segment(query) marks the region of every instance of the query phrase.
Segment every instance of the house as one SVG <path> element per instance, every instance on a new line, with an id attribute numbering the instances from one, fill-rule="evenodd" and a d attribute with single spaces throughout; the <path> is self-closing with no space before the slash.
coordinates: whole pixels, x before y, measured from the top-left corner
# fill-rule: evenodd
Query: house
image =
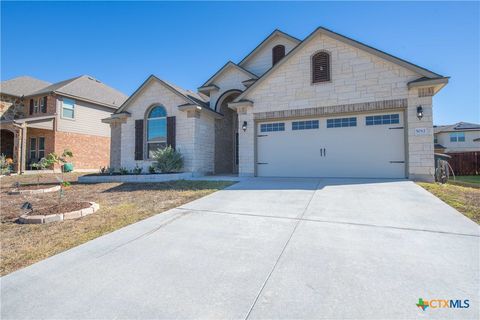
<path id="1" fill-rule="evenodd" d="M 127 98 L 124 94 L 87 75 L 85 75 L 52 84 L 30 77 L 20 77 L 5 81 L 0 83 L 1 102 L 0 126 L 1 132 L 1 153 L 14 160 L 14 170 L 22 172 L 32 164 L 52 152 L 60 154 L 66 149 L 71 149 L 74 155 L 72 159 L 75 169 L 97 169 L 101 166 L 108 166 L 110 153 L 110 129 L 108 125 L 101 122 L 101 119 L 107 117 L 119 107 Z"/>
<path id="2" fill-rule="evenodd" d="M 196 174 L 212 173 L 216 174 L 237 173 L 242 176 L 283 177 L 351 177 L 433 179 L 434 167 L 432 110 L 432 97 L 448 83 L 448 78 L 327 29 L 320 26 L 302 41 L 279 30 L 274 31 L 238 63 L 229 61 L 200 86 L 197 93 L 183 89 L 152 75 L 132 94 L 112 116 L 104 120 L 112 128 L 111 166 L 132 168 L 137 164 L 145 169 L 152 163 L 152 151 L 170 144 L 184 155 L 186 171 Z"/>
<path id="3" fill-rule="evenodd" d="M 461 122 L 451 125 L 434 126 L 434 136 L 435 152 L 442 153 L 455 153 L 478 152 L 480 151 L 480 125 L 471 123 Z"/>

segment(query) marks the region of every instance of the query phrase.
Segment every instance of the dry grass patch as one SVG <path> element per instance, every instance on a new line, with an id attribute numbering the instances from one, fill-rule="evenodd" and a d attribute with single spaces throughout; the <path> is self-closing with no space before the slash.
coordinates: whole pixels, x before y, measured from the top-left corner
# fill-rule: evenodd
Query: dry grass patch
<path id="1" fill-rule="evenodd" d="M 40 225 L 25 225 L 15 222 L 21 213 L 20 208 L 25 201 L 32 203 L 34 209 L 50 206 L 56 204 L 58 200 L 58 192 L 34 195 L 8 195 L 11 184 L 15 182 L 14 177 L 5 177 L 0 181 L 2 186 L 0 195 L 1 211 L 0 215 L 1 221 L 0 229 L 1 235 L 0 274 L 4 275 L 29 265 L 53 255 L 125 226 L 217 191 L 233 184 L 232 182 L 208 181 L 178 181 L 159 183 L 140 184 L 124 183 L 79 184 L 73 183 L 70 189 L 65 191 L 62 201 L 93 201 L 100 204 L 100 210 L 93 214 L 79 219 Z M 36 183 L 36 177 L 28 177 L 22 176 L 18 179 L 24 182 Z M 52 182 L 56 179 L 52 176 L 44 176 L 43 182 Z M 79 175 L 69 175 L 67 179 L 74 182 Z"/>
<path id="2" fill-rule="evenodd" d="M 417 183 L 421 186 L 469 218 L 479 224 L 480 224 L 480 189 L 449 184 L 425 183 Z"/>

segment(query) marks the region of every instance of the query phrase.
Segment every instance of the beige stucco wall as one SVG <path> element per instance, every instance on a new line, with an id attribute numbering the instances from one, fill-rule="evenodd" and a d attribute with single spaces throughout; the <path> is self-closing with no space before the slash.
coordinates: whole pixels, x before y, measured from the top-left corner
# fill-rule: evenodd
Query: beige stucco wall
<path id="1" fill-rule="evenodd" d="M 176 117 L 176 149 L 181 152 L 184 157 L 184 171 L 198 173 L 210 172 L 213 171 L 213 155 L 208 160 L 208 155 L 213 152 L 213 148 L 214 142 L 213 119 L 202 113 L 197 117 L 187 117 L 187 112 L 180 111 L 177 107 L 187 102 L 187 101 L 157 81 L 153 80 L 146 85 L 130 103 L 126 111 L 132 115 L 121 126 L 121 157 L 120 162 L 121 166 L 130 169 L 134 168 L 137 164 L 143 168 L 145 173 L 148 171 L 148 167 L 153 164 L 153 160 L 146 160 L 138 161 L 134 160 L 135 140 L 135 120 L 140 119 L 144 119 L 147 109 L 155 104 L 163 105 L 166 109 L 167 115 Z"/>
<path id="2" fill-rule="evenodd" d="M 327 36 L 320 33 L 260 83 L 243 98 L 254 102 L 252 113 L 294 109 L 298 109 L 368 102 L 396 99 L 408 99 L 408 104 L 406 121 L 407 131 L 407 159 L 408 175 L 413 178 L 432 180 L 434 168 L 433 149 L 432 97 L 418 98 L 418 93 L 416 89 L 408 90 L 407 83 L 422 76 L 409 70 Z M 311 56 L 320 50 L 328 51 L 331 55 L 331 82 L 311 84 Z M 240 161 L 239 170 L 242 175 L 253 175 L 255 139 L 250 129 L 250 133 L 240 133 Z M 425 115 L 421 121 L 416 118 L 416 108 L 419 104 L 423 106 Z M 415 128 L 427 128 L 427 134 L 421 136 L 415 135 Z"/>
<path id="3" fill-rule="evenodd" d="M 259 77 L 272 67 L 272 50 L 275 46 L 280 44 L 285 46 L 285 54 L 287 54 L 298 44 L 290 39 L 286 37 L 278 35 L 272 39 L 253 55 L 248 58 L 241 66 Z"/>
<path id="4" fill-rule="evenodd" d="M 465 132 L 465 142 L 450 142 L 449 132 L 444 132 L 437 134 L 438 143 L 445 147 L 445 152 L 449 153 L 460 152 L 480 151 L 480 141 L 472 141 L 475 139 L 480 139 L 480 130 L 470 131 L 459 131 L 458 132 Z"/>

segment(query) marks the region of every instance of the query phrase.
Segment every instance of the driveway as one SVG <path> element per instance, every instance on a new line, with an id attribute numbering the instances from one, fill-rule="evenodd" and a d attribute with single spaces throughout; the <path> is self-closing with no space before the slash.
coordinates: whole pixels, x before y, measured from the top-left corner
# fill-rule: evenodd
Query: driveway
<path id="1" fill-rule="evenodd" d="M 328 179 L 255 179 L 241 182 L 227 189 L 124 228 L 1 278 L 1 319 L 36 318 L 165 318 L 294 319 L 404 319 L 423 318 L 479 319 L 479 229 L 477 225 L 426 191 L 409 181 Z M 470 308 L 427 308 L 424 312 L 415 305 L 419 299 L 469 299 Z"/>

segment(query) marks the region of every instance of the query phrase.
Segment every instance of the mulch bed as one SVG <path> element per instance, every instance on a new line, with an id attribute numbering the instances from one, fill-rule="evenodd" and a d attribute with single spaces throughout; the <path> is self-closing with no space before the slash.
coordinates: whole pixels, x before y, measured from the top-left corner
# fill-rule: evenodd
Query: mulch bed
<path id="1" fill-rule="evenodd" d="M 62 202 L 62 203 L 49 207 L 43 208 L 37 209 L 39 210 L 34 210 L 28 213 L 28 215 L 44 215 L 59 214 L 66 213 L 88 208 L 92 205 L 88 202 Z"/>

